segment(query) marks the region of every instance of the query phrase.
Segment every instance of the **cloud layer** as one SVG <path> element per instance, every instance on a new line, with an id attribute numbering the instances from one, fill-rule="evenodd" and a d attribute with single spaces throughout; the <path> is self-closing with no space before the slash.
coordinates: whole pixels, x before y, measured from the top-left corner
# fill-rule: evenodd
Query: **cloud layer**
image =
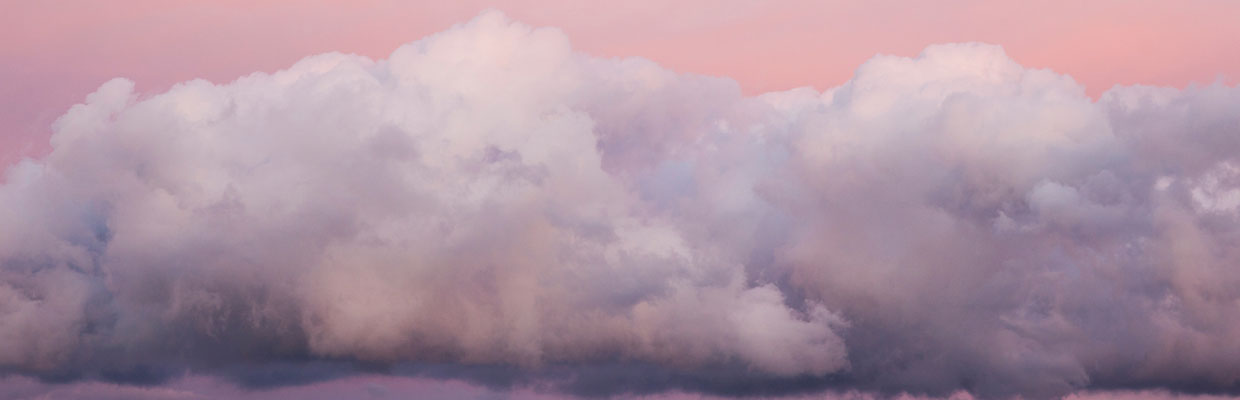
<path id="1" fill-rule="evenodd" d="M 0 194 L 0 369 L 52 379 L 95 379 L 152 384 L 188 370 L 279 382 L 280 369 L 374 368 L 453 378 L 527 383 L 578 394 L 695 390 L 720 394 L 787 393 L 826 388 L 893 393 L 1058 396 L 1080 389 L 1155 388 L 1194 392 L 1240 391 L 1240 165 L 1240 88 L 1217 85 L 1184 90 L 1121 86 L 1092 101 L 1070 77 L 1021 67 L 993 45 L 933 45 L 916 58 L 879 56 L 860 66 L 850 82 L 822 93 L 807 89 L 746 97 L 727 79 L 676 74 L 642 59 L 597 59 L 572 51 L 565 36 L 553 29 L 532 29 L 494 12 L 400 48 L 384 61 L 336 53 L 312 56 L 277 74 L 254 74 L 225 85 L 190 80 L 160 95 L 138 96 L 127 79 L 112 80 L 56 121 L 51 155 L 12 167 Z M 338 375 L 313 372 L 309 380 Z"/>

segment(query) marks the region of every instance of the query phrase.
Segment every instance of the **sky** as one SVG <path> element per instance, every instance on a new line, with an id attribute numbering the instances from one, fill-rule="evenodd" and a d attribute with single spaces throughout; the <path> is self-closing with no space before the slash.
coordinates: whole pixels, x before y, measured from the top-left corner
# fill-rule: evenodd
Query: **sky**
<path id="1" fill-rule="evenodd" d="M 1222 399 L 1240 390 L 1240 169 L 1240 51 L 1239 4 L 1225 1 L 969 2 L 455 2 L 47 2 L 6 2 L 0 24 L 0 398 L 429 398 L 530 399 L 606 398 L 1075 399 L 1142 398 Z"/>
<path id="2" fill-rule="evenodd" d="M 736 80 L 748 94 L 810 86 L 823 90 L 847 81 L 858 65 L 876 54 L 913 56 L 929 44 L 977 41 L 1002 45 L 1013 59 L 1032 68 L 1048 68 L 1071 75 L 1094 97 L 1115 85 L 1141 84 L 1182 87 L 1191 83 L 1236 82 L 1240 54 L 1222 49 L 1240 48 L 1240 28 L 1234 22 L 1240 6 L 1228 0 L 1152 1 L 949 1 L 933 3 L 897 0 L 851 1 L 807 1 L 699 0 L 609 2 L 549 0 L 427 2 L 384 0 L 336 1 L 183 1 L 133 0 L 28 1 L 7 1 L 0 23 L 0 102 L 8 106 L 0 111 L 0 165 L 47 153 L 51 122 L 109 78 L 132 78 L 144 94 L 164 91 L 174 83 L 199 78 L 222 84 L 256 71 L 274 72 L 308 55 L 334 51 L 382 59 L 396 47 L 468 19 L 486 9 L 498 9 L 532 26 L 554 26 L 564 31 L 577 50 L 601 57 L 644 57 L 675 71 L 726 77 Z"/>

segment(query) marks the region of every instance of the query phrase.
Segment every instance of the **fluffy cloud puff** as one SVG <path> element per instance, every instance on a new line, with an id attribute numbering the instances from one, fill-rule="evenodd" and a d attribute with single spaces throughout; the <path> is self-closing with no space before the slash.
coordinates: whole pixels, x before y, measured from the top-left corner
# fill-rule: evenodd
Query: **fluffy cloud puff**
<path id="1" fill-rule="evenodd" d="M 1240 89 L 1217 85 L 1183 90 L 1120 86 L 1094 102 L 1068 76 L 1021 67 L 992 45 L 934 45 L 915 58 L 878 56 L 860 67 L 852 81 L 823 93 L 805 89 L 746 98 L 731 80 L 676 74 L 641 59 L 599 59 L 573 52 L 559 31 L 530 28 L 492 12 L 444 32 L 399 48 L 386 61 L 341 54 L 314 55 L 277 74 L 254 74 L 225 85 L 193 80 L 154 96 L 138 96 L 126 79 L 111 80 L 56 122 L 51 155 L 10 168 L 0 199 L 0 369 L 46 377 L 127 380 L 169 366 L 209 372 L 258 364 L 332 360 L 369 365 L 420 363 L 511 367 L 519 376 L 562 366 L 646 365 L 670 373 L 650 386 L 726 392 L 736 387 L 702 382 L 740 375 L 766 385 L 941 394 L 966 390 L 981 396 L 1057 396 L 1082 388 L 1160 387 L 1189 391 L 1240 390 L 1240 220 Z"/>

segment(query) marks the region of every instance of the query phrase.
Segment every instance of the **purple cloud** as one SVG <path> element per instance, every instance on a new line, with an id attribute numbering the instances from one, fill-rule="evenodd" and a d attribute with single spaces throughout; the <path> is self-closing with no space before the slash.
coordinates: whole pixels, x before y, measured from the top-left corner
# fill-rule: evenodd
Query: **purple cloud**
<path id="1" fill-rule="evenodd" d="M 531 28 L 489 12 L 468 23 L 402 47 L 383 60 L 340 54 L 315 55 L 272 75 L 256 73 L 223 85 L 191 80 L 154 96 L 139 96 L 127 79 L 112 80 L 56 121 L 51 155 L 12 167 L 0 193 L 0 369 L 46 379 L 160 384 L 189 372 L 223 376 L 250 386 L 305 384 L 371 370 L 579 395 L 646 394 L 673 391 L 727 395 L 809 393 L 827 389 L 872 394 L 1056 397 L 1088 388 L 1230 393 L 1240 382 L 1240 270 L 1236 270 L 1240 188 L 1240 89 L 1219 85 L 1178 89 L 1116 87 L 1094 102 L 1070 77 L 1016 65 L 999 47 L 980 44 L 936 45 L 914 58 L 879 56 L 859 67 L 852 81 L 821 93 L 807 88 L 746 98 L 731 80 L 677 74 L 640 59 L 598 59 L 574 52 L 558 30 Z"/>

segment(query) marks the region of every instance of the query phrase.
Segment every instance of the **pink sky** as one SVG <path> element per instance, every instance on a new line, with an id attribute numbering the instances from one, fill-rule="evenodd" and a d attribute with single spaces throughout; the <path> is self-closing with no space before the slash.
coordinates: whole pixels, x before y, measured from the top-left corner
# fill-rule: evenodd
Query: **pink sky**
<path id="1" fill-rule="evenodd" d="M 89 381 L 58 385 L 45 384 L 28 377 L 13 376 L 0 378 L 0 398 L 53 400 L 74 399 L 195 400 L 222 398 L 257 400 L 311 399 L 382 399 L 405 398 L 412 394 L 422 399 L 497 399 L 520 400 L 566 400 L 571 396 L 537 392 L 527 389 L 500 392 L 458 381 L 443 381 L 395 376 L 363 375 L 305 385 L 259 390 L 245 390 L 215 378 L 190 374 L 158 387 L 125 386 L 109 383 Z M 1230 396 L 1175 394 L 1159 390 L 1142 391 L 1096 391 L 1071 394 L 1064 400 L 1235 400 Z M 857 392 L 825 392 L 785 397 L 789 400 L 878 400 L 880 396 Z M 723 400 L 723 397 L 673 392 L 641 396 L 633 395 L 620 397 L 649 400 Z M 890 400 L 933 400 L 937 398 L 917 395 L 902 394 L 894 396 Z M 942 400 L 974 400 L 973 396 L 964 392 L 956 392 Z"/>
<path id="2" fill-rule="evenodd" d="M 464 21 L 486 8 L 497 8 L 528 24 L 563 28 L 577 49 L 598 56 L 643 56 L 678 71 L 733 77 L 750 94 L 810 85 L 823 89 L 845 82 L 858 65 L 878 53 L 914 55 L 929 43 L 979 41 L 1001 44 L 1014 59 L 1027 66 L 1049 68 L 1074 76 L 1094 96 L 1117 84 L 1185 85 L 1191 82 L 1235 81 L 1240 63 L 1240 50 L 1240 3 L 1223 0 L 1155 1 L 1131 0 L 1065 1 L 964 1 L 916 2 L 881 0 L 863 2 L 802 0 L 772 2 L 747 0 L 586 2 L 562 0 L 524 0 L 501 2 L 469 0 L 452 2 L 367 0 L 351 1 L 183 1 L 134 0 L 57 2 L 31 1 L 6 2 L 0 15 L 0 141 L 0 165 L 47 152 L 51 122 L 112 76 L 132 78 L 142 92 L 160 91 L 177 82 L 199 77 L 222 83 L 251 72 L 280 69 L 307 55 L 336 50 L 382 58 L 399 45 Z"/>

